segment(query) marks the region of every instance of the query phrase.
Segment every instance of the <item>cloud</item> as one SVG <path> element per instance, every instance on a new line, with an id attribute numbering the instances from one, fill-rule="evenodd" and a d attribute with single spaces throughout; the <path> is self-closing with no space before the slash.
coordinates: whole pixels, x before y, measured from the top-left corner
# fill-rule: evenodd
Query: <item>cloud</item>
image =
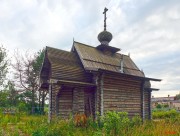
<path id="1" fill-rule="evenodd" d="M 158 4 L 154 1 L 150 3 L 148 1 L 140 5 L 140 8 L 128 9 L 126 6 L 126 10 L 123 16 L 129 16 L 129 10 L 131 11 L 135 10 L 137 14 L 138 13 L 143 15 L 136 15 L 135 19 L 133 16 L 125 17 L 126 26 L 116 35 L 112 44 L 122 48 L 122 52 L 126 53 L 131 52 L 131 57 L 141 69 L 143 69 L 146 75 L 146 76 L 163 79 L 161 83 L 152 83 L 153 86 L 159 88 L 163 91 L 173 91 L 177 93 L 180 89 L 180 85 L 179 83 L 180 77 L 177 75 L 180 75 L 180 64 L 178 63 L 180 60 L 180 56 L 179 52 L 180 48 L 180 25 L 179 27 L 180 21 L 180 7 L 177 1 L 175 2 L 164 1 Z M 162 96 L 164 92 L 158 92 Z M 137 3 L 135 3 L 134 6 L 135 8 Z M 146 8 L 148 6 L 152 9 Z M 142 9 L 144 9 L 142 14 Z M 132 23 L 131 21 L 135 21 Z M 140 16 L 141 18 L 137 17 Z"/>
<path id="2" fill-rule="evenodd" d="M 98 33 L 103 30 L 103 15 L 102 13 L 105 6 L 109 9 L 107 16 L 107 30 L 113 34 L 113 41 L 109 44 L 122 49 L 121 53 L 128 54 L 129 51 L 132 58 L 141 70 L 142 68 L 146 75 L 145 76 L 164 79 L 161 83 L 152 83 L 152 85 L 163 90 L 158 93 L 162 95 L 163 91 L 172 90 L 176 93 L 180 89 L 179 84 L 180 76 L 180 57 L 179 53 L 180 47 L 180 0 L 174 0 L 173 1 L 167 0 L 105 0 L 92 1 L 86 0 L 82 1 L 66 0 L 18 0 L 15 1 L 11 0 L 1 0 L 0 9 L 0 42 L 12 53 L 14 49 L 18 48 L 22 50 L 30 49 L 31 50 L 37 51 L 46 46 L 50 46 L 66 50 L 70 50 L 71 49 L 73 37 L 77 41 L 95 46 L 99 45 L 97 38 Z"/>

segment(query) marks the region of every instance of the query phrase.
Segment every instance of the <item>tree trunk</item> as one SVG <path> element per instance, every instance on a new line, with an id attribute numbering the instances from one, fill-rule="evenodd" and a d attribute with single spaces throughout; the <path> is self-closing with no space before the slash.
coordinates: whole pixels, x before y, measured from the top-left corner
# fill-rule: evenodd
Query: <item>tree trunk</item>
<path id="1" fill-rule="evenodd" d="M 32 109 L 32 114 L 36 113 L 35 112 L 35 108 L 34 110 L 35 106 L 35 101 L 34 96 L 35 98 L 35 92 L 33 88 L 32 93 L 32 107 L 31 105 Z"/>
<path id="2" fill-rule="evenodd" d="M 41 90 L 39 90 L 39 96 L 38 100 L 39 110 L 41 113 Z"/>
<path id="3" fill-rule="evenodd" d="M 42 93 L 42 108 L 41 106 L 42 110 L 43 115 L 44 113 L 44 107 L 45 99 L 45 95 L 44 94 L 45 90 L 43 90 Z"/>

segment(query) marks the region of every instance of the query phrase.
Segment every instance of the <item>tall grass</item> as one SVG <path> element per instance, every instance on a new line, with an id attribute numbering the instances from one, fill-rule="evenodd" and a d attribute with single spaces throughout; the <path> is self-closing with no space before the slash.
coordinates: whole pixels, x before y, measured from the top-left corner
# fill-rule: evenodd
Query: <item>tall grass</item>
<path id="1" fill-rule="evenodd" d="M 171 110 L 173 114 L 168 118 L 163 119 L 156 121 L 145 121 L 143 124 L 140 117 L 138 115 L 131 119 L 128 118 L 127 113 L 123 112 L 107 112 L 103 117 L 99 117 L 95 122 L 90 118 L 88 119 L 86 127 L 76 127 L 72 118 L 68 120 L 63 120 L 59 119 L 54 121 L 51 123 L 47 123 L 47 116 L 36 116 L 18 115 L 20 114 L 14 115 L 4 115 L 0 114 L 0 136 L 6 134 L 10 136 L 20 136 L 18 135 L 25 136 L 157 136 L 176 135 L 180 135 L 180 117 L 179 113 L 174 114 Z M 163 117 L 167 116 L 165 112 Z M 155 115 L 156 117 L 160 116 Z M 154 112 L 153 115 L 154 116 Z"/>

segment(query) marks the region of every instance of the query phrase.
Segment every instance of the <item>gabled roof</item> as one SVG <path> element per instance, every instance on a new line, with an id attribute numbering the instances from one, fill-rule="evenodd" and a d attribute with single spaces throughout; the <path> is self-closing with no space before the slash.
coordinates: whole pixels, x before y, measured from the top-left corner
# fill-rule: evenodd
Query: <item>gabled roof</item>
<path id="1" fill-rule="evenodd" d="M 73 52 L 69 52 L 62 50 L 50 47 L 46 47 L 46 52 L 45 57 L 48 58 L 44 61 L 49 61 L 50 65 L 51 72 L 50 74 L 50 78 L 55 79 L 59 79 L 73 81 L 77 81 L 90 82 L 91 80 L 91 75 L 85 72 L 83 67 L 77 55 Z"/>
<path id="2" fill-rule="evenodd" d="M 83 65 L 85 70 L 93 70 L 98 71 L 98 69 L 101 69 L 116 72 L 120 72 L 121 66 L 122 55 L 123 55 L 123 72 L 126 74 L 133 75 L 137 76 L 144 77 L 144 73 L 141 71 L 139 69 L 132 60 L 129 56 L 125 55 L 119 53 L 115 53 L 112 55 L 107 55 L 105 54 L 101 51 L 94 47 L 77 42 L 74 42 L 73 45 L 78 54 Z"/>

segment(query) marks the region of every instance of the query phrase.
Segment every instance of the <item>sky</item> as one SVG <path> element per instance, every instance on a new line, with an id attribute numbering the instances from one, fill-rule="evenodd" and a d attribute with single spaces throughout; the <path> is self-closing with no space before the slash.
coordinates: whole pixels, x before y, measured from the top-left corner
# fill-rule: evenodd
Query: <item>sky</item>
<path id="1" fill-rule="evenodd" d="M 107 13 L 107 30 L 113 34 L 113 38 L 110 45 L 121 49 L 120 53 L 129 54 L 132 59 L 137 65 L 144 72 L 147 77 L 162 79 L 162 81 L 152 83 L 152 88 L 158 88 L 161 90 L 152 93 L 153 96 L 158 97 L 169 96 L 167 95 L 173 96 L 180 93 L 180 0 L 0 0 L 0 43 L 7 49 L 10 56 L 13 56 L 14 50 L 18 49 L 23 52 L 27 50 L 34 52 L 38 51 L 46 46 L 49 46 L 69 51 L 72 46 L 73 40 L 87 44 L 95 47 L 100 44 L 96 37 L 103 29 L 103 21 L 104 17 L 102 13 L 105 6 L 109 9 Z"/>

